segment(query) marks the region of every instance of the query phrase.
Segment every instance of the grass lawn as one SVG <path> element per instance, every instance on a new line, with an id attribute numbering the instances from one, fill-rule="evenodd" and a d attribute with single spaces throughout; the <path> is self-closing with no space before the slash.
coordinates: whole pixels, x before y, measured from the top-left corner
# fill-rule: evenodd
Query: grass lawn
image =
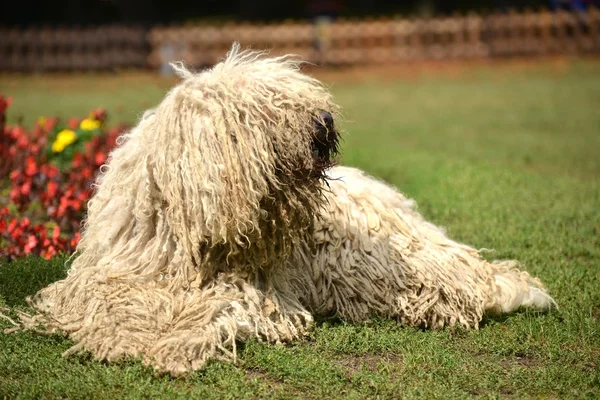
<path id="1" fill-rule="evenodd" d="M 388 70 L 380 80 L 374 72 L 357 82 L 324 75 L 346 113 L 343 163 L 360 167 L 394 185 L 418 201 L 423 215 L 446 228 L 452 237 L 480 248 L 494 248 L 488 257 L 520 259 L 527 270 L 543 279 L 560 306 L 560 311 L 541 315 L 523 311 L 500 319 L 487 319 L 479 331 L 456 329 L 434 332 L 402 327 L 393 321 L 377 319 L 362 325 L 333 320 L 320 320 L 310 338 L 287 346 L 271 346 L 252 342 L 240 347 L 238 365 L 211 362 L 206 369 L 185 379 L 155 378 L 151 370 L 133 361 L 114 366 L 94 361 L 86 354 L 60 358 L 71 342 L 59 336 L 44 337 L 26 333 L 0 335 L 0 397 L 41 398 L 319 398 L 466 398 L 470 397 L 559 398 L 600 398 L 600 61 L 568 61 L 557 63 L 497 68 L 482 66 L 415 75 L 405 72 L 396 80 Z M 29 124 L 39 115 L 84 115 L 94 107 L 106 107 L 113 121 L 134 121 L 142 110 L 158 102 L 172 81 L 141 74 L 116 76 L 38 77 L 0 76 L 0 92 L 14 97 L 9 123 L 23 115 Z M 0 265 L 0 304 L 14 309 L 25 307 L 24 297 L 65 275 L 64 259 L 45 261 L 31 259 Z M 0 329 L 10 325 L 0 319 Z"/>

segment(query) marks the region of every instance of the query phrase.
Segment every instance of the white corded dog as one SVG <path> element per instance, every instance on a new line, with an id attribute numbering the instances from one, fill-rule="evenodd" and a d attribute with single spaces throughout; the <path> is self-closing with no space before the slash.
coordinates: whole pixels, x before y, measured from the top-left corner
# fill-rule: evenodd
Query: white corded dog
<path id="1" fill-rule="evenodd" d="M 515 261 L 486 262 L 475 249 L 448 239 L 442 230 L 424 220 L 415 209 L 415 204 L 394 189 L 353 168 L 333 167 L 338 147 L 338 133 L 333 122 L 339 111 L 324 85 L 300 71 L 300 63 L 288 57 L 269 58 L 258 52 L 240 51 L 236 44 L 224 61 L 198 75 L 178 66 L 182 82 L 172 89 L 154 111 L 146 113 L 111 154 L 90 201 L 82 238 L 67 277 L 41 290 L 29 301 L 37 313 L 20 317 L 24 327 L 66 333 L 76 343 L 67 353 L 87 349 L 98 359 L 115 360 L 125 356 L 140 356 L 157 370 L 175 375 L 202 368 L 208 358 L 235 359 L 236 342 L 254 338 L 272 343 L 287 342 L 307 334 L 315 314 L 333 314 L 356 322 L 376 314 L 397 318 L 404 324 L 435 328 L 458 323 L 476 329 L 485 312 L 510 312 L 524 305 L 546 310 L 554 303 L 538 280 L 519 270 Z"/>

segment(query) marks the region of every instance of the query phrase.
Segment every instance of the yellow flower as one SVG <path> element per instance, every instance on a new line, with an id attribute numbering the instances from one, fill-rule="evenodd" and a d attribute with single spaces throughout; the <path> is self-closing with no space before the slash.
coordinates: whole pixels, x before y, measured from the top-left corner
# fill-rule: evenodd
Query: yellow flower
<path id="1" fill-rule="evenodd" d="M 58 153 L 64 151 L 65 147 L 73 143 L 77 138 L 76 134 L 73 130 L 65 129 L 59 132 L 56 139 L 52 145 L 52 151 Z"/>
<path id="2" fill-rule="evenodd" d="M 80 122 L 80 128 L 84 130 L 89 131 L 97 129 L 100 127 L 101 123 L 100 121 L 95 120 L 88 118 L 87 118 Z"/>

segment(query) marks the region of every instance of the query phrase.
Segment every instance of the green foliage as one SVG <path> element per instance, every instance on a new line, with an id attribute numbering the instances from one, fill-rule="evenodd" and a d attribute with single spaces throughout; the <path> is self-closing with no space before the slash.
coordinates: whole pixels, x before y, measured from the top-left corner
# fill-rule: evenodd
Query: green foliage
<path id="1" fill-rule="evenodd" d="M 46 155 L 48 160 L 58 166 L 59 170 L 67 170 L 71 167 L 71 163 L 75 154 L 80 153 L 85 154 L 85 144 L 90 142 L 93 138 L 102 134 L 103 132 L 100 128 L 100 121 L 97 122 L 98 127 L 91 129 L 83 129 L 81 126 L 73 127 L 72 128 L 60 123 L 54 127 L 52 131 L 48 136 L 48 144 L 46 148 Z M 67 145 L 63 148 L 53 149 L 53 145 L 60 137 L 61 133 L 65 133 L 65 132 L 74 134 L 75 140 Z M 89 119 L 85 119 L 93 125 L 95 121 Z"/>
<path id="2" fill-rule="evenodd" d="M 180 380 L 153 376 L 152 371 L 135 361 L 108 365 L 84 355 L 60 358 L 71 342 L 61 336 L 43 337 L 33 334 L 0 335 L 0 398 L 233 398 L 351 398 L 600 398 L 600 191 L 600 91 L 600 63 L 576 63 L 558 71 L 545 64 L 525 70 L 478 69 L 454 78 L 426 77 L 416 82 L 371 82 L 334 86 L 334 93 L 350 119 L 343 125 L 348 134 L 343 145 L 345 163 L 358 166 L 389 182 L 418 201 L 421 212 L 431 221 L 444 226 L 452 237 L 475 246 L 495 249 L 488 258 L 518 258 L 527 270 L 544 280 L 561 309 L 549 314 L 522 312 L 496 319 L 487 318 L 480 330 L 448 329 L 438 333 L 399 326 L 395 321 L 377 319 L 364 324 L 350 324 L 335 320 L 320 320 L 309 339 L 281 347 L 251 342 L 238 347 L 238 365 L 211 362 L 205 370 Z M 0 306 L 27 310 L 23 298 L 65 274 L 65 259 L 45 260 L 25 259 L 0 266 Z M 124 81 L 121 89 L 109 92 L 112 100 L 132 96 Z M 63 95 L 72 99 L 82 89 L 74 82 L 72 92 Z M 10 328 L 10 323 L 0 320 L 0 328 Z M 14 96 L 16 109 L 19 105 L 18 87 Z M 140 96 L 133 105 L 149 100 Z M 105 103 L 109 113 L 116 105 Z M 35 115 L 44 114 L 43 103 Z"/>

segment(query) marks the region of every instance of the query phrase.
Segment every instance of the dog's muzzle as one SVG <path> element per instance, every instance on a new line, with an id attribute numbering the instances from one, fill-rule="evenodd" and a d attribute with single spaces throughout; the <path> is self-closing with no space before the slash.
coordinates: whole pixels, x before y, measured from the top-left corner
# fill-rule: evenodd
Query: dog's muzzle
<path id="1" fill-rule="evenodd" d="M 333 116 L 328 112 L 324 111 L 320 113 L 320 118 L 314 120 L 315 128 L 315 135 L 311 145 L 314 162 L 314 167 L 319 176 L 325 170 L 335 165 L 338 153 L 339 135 L 335 128 Z"/>

